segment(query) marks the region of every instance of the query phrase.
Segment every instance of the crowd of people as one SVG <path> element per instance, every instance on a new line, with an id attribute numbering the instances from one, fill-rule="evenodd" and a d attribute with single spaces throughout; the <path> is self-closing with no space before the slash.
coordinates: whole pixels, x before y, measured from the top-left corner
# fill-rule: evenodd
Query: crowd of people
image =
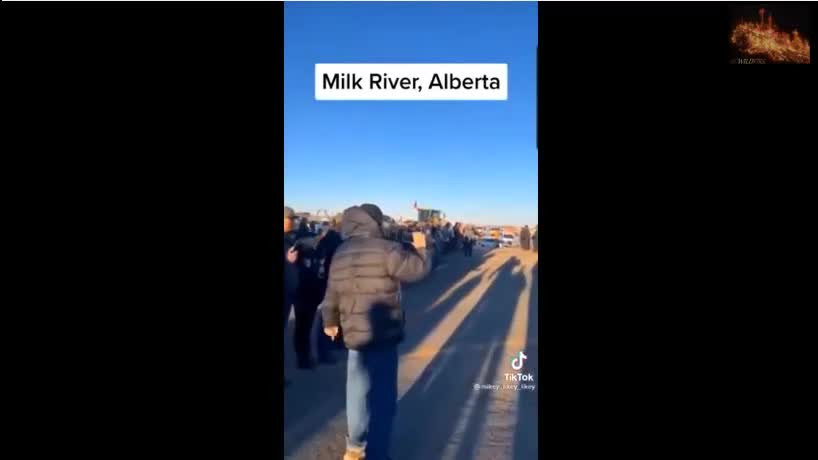
<path id="1" fill-rule="evenodd" d="M 457 223 L 436 224 L 422 223 L 399 224 L 384 215 L 375 204 L 351 206 L 333 219 L 328 227 L 311 226 L 304 218 L 297 222 L 293 208 L 284 207 L 284 329 L 293 310 L 295 314 L 294 345 L 298 369 L 312 369 L 318 364 L 334 364 L 332 350 L 339 346 L 348 349 L 346 399 L 348 433 L 345 460 L 388 460 L 389 441 L 397 403 L 398 345 L 404 338 L 405 315 L 401 307 L 400 284 L 422 280 L 439 261 L 441 255 L 460 250 L 468 257 L 479 236 L 472 227 Z M 530 236 L 527 226 L 520 235 L 521 247 L 537 251 L 537 232 Z M 315 337 L 317 362 L 313 360 L 311 348 Z M 421 232 L 426 238 L 414 238 L 415 232 Z M 284 386 L 289 385 L 285 375 Z"/>
<path id="2" fill-rule="evenodd" d="M 381 211 L 376 205 L 365 204 L 348 208 L 339 219 L 334 219 L 330 227 L 316 235 L 302 219 L 296 230 L 294 210 L 284 206 L 284 325 L 286 329 L 291 310 L 295 309 L 295 347 L 298 367 L 302 369 L 314 368 L 310 351 L 310 335 L 316 314 L 320 333 L 317 347 L 319 362 L 331 362 L 331 344 L 343 343 L 348 350 L 346 407 L 348 431 L 345 460 L 388 460 L 389 441 L 397 404 L 398 344 L 403 340 L 405 316 L 401 307 L 400 283 L 419 281 L 430 272 L 433 249 L 422 242 L 405 242 L 398 231 L 386 222 Z"/>
<path id="3" fill-rule="evenodd" d="M 471 255 L 471 250 L 477 238 L 473 228 L 464 225 L 458 222 L 453 225 L 448 223 L 442 225 L 431 223 L 412 223 L 405 225 L 399 225 L 396 231 L 393 235 L 393 239 L 402 242 L 412 242 L 412 233 L 419 232 L 424 234 L 429 247 L 434 249 L 433 260 L 433 266 L 439 261 L 439 256 L 458 250 L 463 250 L 465 255 Z"/>

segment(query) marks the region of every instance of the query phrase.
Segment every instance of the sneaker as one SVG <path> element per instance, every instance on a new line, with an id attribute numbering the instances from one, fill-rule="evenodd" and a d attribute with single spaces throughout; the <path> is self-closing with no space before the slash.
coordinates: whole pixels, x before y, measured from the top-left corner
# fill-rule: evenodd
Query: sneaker
<path id="1" fill-rule="evenodd" d="M 353 449 L 347 448 L 346 452 L 342 460 L 365 460 L 365 454 L 363 450 Z"/>

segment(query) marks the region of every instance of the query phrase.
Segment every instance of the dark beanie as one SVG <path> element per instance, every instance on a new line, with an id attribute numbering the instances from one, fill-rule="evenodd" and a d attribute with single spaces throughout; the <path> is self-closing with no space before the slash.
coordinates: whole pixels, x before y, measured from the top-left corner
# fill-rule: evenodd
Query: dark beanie
<path id="1" fill-rule="evenodd" d="M 361 205 L 360 208 L 366 212 L 369 216 L 373 218 L 378 225 L 381 225 L 383 222 L 383 216 L 382 212 L 379 207 L 373 204 L 366 203 Z"/>

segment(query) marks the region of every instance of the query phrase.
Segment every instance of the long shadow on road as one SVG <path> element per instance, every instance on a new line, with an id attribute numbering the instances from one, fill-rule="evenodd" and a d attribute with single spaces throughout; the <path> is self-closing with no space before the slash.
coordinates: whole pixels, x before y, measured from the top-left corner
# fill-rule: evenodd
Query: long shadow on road
<path id="1" fill-rule="evenodd" d="M 284 456 L 290 455 L 308 439 L 323 430 L 329 422 L 345 409 L 346 366 L 343 361 L 331 367 L 323 367 L 313 371 L 298 371 L 290 387 L 285 390 L 284 419 Z M 401 345 L 401 353 L 405 353 L 422 341 L 453 308 L 482 282 L 483 275 L 478 275 L 466 282 L 452 293 L 446 300 L 429 312 L 407 311 L 407 322 L 417 321 L 405 343 Z M 413 286 L 412 291 L 423 289 L 423 296 L 433 302 L 446 292 L 453 284 L 463 279 L 477 266 L 486 259 L 475 257 L 473 261 L 458 261 L 454 272 L 446 273 L 440 276 L 430 275 L 427 286 Z M 416 291 L 407 295 L 417 295 Z"/>
<path id="2" fill-rule="evenodd" d="M 393 459 L 398 460 L 411 460 L 431 458 L 441 459 L 451 441 L 464 446 L 478 444 L 491 398 L 490 391 L 473 391 L 474 383 L 493 383 L 498 381 L 497 373 L 503 360 L 503 345 L 511 328 L 516 303 L 525 286 L 523 273 L 512 273 L 520 261 L 513 257 L 501 266 L 494 281 L 476 306 L 452 334 L 444 346 L 400 401 L 393 439 Z M 464 450 L 457 458 L 474 458 Z"/>
<path id="3" fill-rule="evenodd" d="M 514 460 L 533 459 L 538 458 L 538 394 L 542 389 L 539 378 L 538 345 L 538 261 L 532 269 L 532 285 L 528 308 L 529 308 L 525 352 L 529 358 L 530 367 L 527 366 L 529 373 L 533 374 L 536 390 L 520 392 L 518 401 L 517 416 L 514 439 Z"/>

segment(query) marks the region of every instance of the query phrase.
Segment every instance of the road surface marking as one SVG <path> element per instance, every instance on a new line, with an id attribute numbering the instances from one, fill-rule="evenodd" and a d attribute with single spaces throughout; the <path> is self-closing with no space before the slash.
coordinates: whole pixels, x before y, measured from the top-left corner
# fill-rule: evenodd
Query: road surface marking
<path id="1" fill-rule="evenodd" d="M 463 406 L 458 417 L 456 426 L 446 447 L 441 458 L 445 460 L 454 460 L 463 441 L 463 437 L 472 417 L 478 398 L 490 398 L 493 396 L 480 391 L 471 390 L 473 385 L 483 383 L 487 383 L 488 376 L 490 369 L 491 359 L 485 359 L 479 372 L 478 379 L 474 382 L 462 382 L 463 390 L 470 392 L 467 400 Z M 497 346 L 495 343 L 489 350 L 486 356 L 492 356 Z"/>

